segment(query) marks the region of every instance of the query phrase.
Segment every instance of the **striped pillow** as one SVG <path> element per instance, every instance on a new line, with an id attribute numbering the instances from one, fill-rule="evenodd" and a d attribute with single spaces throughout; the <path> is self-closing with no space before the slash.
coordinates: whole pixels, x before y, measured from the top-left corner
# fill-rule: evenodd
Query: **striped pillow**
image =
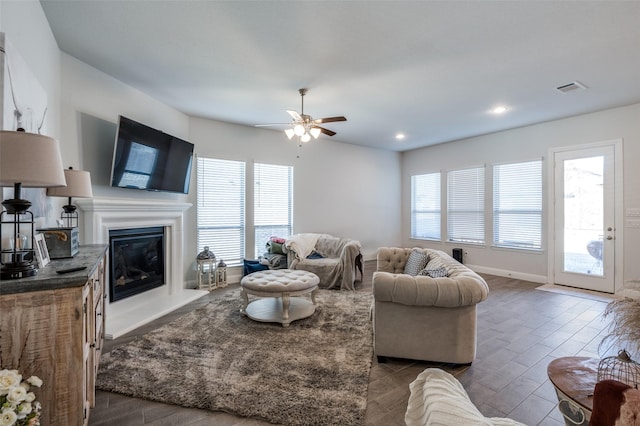
<path id="1" fill-rule="evenodd" d="M 429 260 L 429 256 L 427 254 L 417 250 L 412 250 L 407 261 L 405 265 L 404 273 L 409 275 L 416 276 L 418 272 L 425 268 Z"/>
<path id="2" fill-rule="evenodd" d="M 448 272 L 445 267 L 439 267 L 441 268 L 433 269 L 428 269 L 426 268 L 420 271 L 418 275 L 424 276 L 428 276 L 433 278 L 446 277 L 448 276 Z"/>

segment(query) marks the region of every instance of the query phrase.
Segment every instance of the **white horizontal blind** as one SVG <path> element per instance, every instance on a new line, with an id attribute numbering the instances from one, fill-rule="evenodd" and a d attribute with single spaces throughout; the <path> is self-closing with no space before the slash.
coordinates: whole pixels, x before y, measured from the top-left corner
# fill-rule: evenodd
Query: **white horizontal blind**
<path id="1" fill-rule="evenodd" d="M 485 228 L 484 223 L 485 210 L 484 203 L 484 167 L 472 168 L 447 172 L 447 237 L 450 242 L 484 243 Z"/>
<path id="2" fill-rule="evenodd" d="M 411 237 L 418 239 L 441 240 L 441 177 L 440 173 L 431 173 L 427 174 L 411 176 Z"/>
<path id="3" fill-rule="evenodd" d="M 197 235 L 198 253 L 206 246 L 209 246 L 216 256 L 218 260 L 223 259 L 228 266 L 241 265 L 245 250 L 245 163 L 241 162 L 198 157 L 197 165 Z"/>
<path id="4" fill-rule="evenodd" d="M 525 249 L 541 249 L 542 245 L 542 159 L 528 162 L 494 165 L 493 170 L 493 245 L 503 247 Z"/>
<path id="5" fill-rule="evenodd" d="M 292 232 L 293 198 L 293 167 L 287 166 L 255 163 L 254 168 L 254 216 L 255 238 L 255 258 L 265 254 L 265 245 L 271 236 L 275 236 L 287 238 Z"/>

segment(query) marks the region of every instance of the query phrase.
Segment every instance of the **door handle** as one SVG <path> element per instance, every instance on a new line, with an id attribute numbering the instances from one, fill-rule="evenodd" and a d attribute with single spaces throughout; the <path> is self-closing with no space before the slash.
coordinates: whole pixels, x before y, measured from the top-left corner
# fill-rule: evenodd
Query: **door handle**
<path id="1" fill-rule="evenodd" d="M 607 236 L 607 240 L 611 240 L 614 238 L 611 236 Z"/>

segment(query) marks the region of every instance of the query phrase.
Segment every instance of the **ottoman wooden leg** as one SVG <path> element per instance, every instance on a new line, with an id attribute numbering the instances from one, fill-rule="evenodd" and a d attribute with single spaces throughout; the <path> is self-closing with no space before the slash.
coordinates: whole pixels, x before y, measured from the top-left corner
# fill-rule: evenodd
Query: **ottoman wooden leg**
<path id="1" fill-rule="evenodd" d="M 282 323 L 283 327 L 288 327 L 290 323 L 289 319 L 289 315 L 290 297 L 288 293 L 284 293 L 282 296 L 282 304 L 283 308 L 282 317 Z"/>
<path id="2" fill-rule="evenodd" d="M 241 296 L 243 303 L 243 304 L 240 311 L 241 313 L 246 314 L 246 310 L 248 303 L 248 295 L 244 288 L 241 291 Z"/>

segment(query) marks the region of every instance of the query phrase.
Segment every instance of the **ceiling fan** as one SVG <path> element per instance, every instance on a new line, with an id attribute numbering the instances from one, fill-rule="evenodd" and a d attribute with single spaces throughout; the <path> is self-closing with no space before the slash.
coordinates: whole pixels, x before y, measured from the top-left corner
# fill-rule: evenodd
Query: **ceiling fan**
<path id="1" fill-rule="evenodd" d="M 299 92 L 301 96 L 301 113 L 293 110 L 285 110 L 294 120 L 290 123 L 259 124 L 255 127 L 261 127 L 281 125 L 288 125 L 291 127 L 284 131 L 290 140 L 295 136 L 299 136 L 301 142 L 307 142 L 312 138 L 317 139 L 321 133 L 325 134 L 329 136 L 333 136 L 337 133 L 318 125 L 333 122 L 348 121 L 344 116 L 327 117 L 314 120 L 311 116 L 304 113 L 304 97 L 309 89 L 301 88 Z"/>

